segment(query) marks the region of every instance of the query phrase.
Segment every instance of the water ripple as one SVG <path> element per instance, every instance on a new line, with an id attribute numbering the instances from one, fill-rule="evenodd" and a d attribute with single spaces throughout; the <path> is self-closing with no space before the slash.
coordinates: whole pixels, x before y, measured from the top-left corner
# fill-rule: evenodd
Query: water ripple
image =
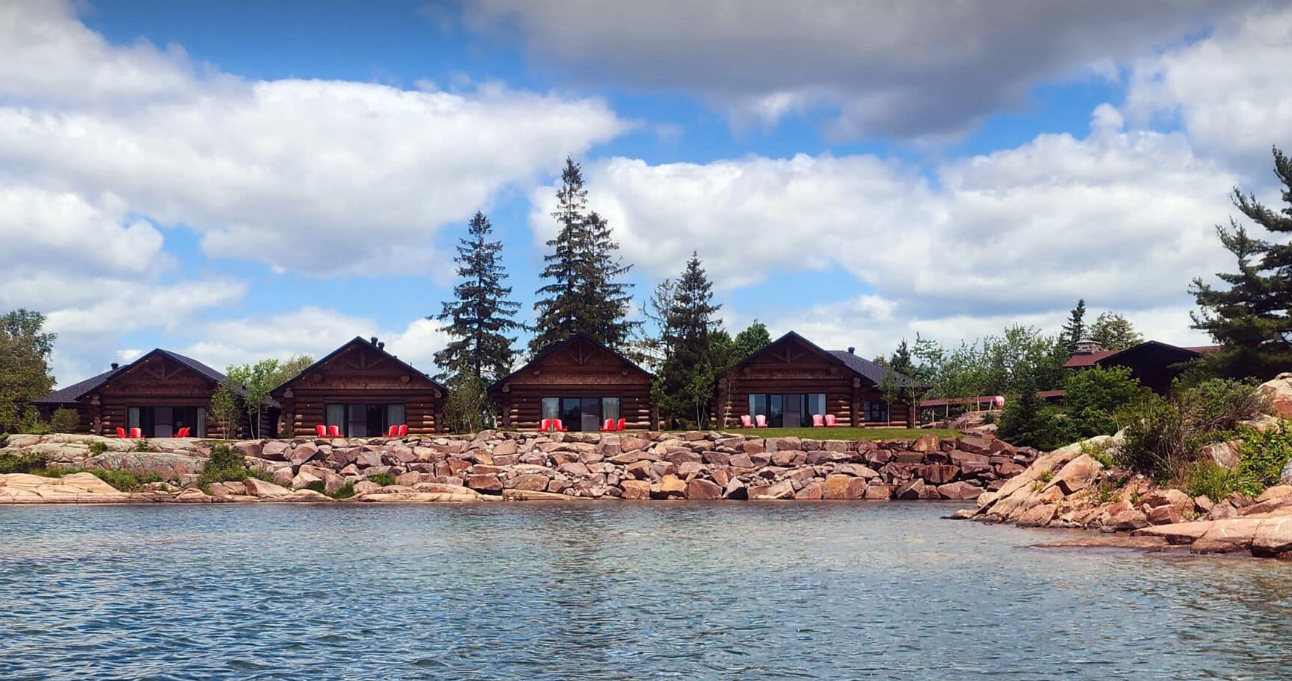
<path id="1" fill-rule="evenodd" d="M 0 679 L 717 679 L 845 678 L 850 679 L 1283 679 L 1292 677 L 1292 565 L 1261 561 L 1027 548 L 1047 535 L 1038 531 L 941 521 L 949 507 L 935 504 L 613 504 L 345 507 L 41 507 L 0 509 Z"/>

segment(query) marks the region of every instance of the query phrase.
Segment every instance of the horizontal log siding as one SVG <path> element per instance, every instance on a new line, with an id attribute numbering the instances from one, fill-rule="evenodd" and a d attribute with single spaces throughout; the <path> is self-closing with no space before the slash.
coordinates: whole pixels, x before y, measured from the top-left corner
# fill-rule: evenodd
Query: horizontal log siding
<path id="1" fill-rule="evenodd" d="M 435 397 L 433 389 L 384 390 L 322 389 L 295 387 L 292 398 L 286 398 L 279 394 L 278 399 L 283 406 L 283 420 L 291 425 L 296 436 L 307 436 L 313 433 L 317 425 L 325 424 L 326 404 L 404 404 L 409 434 L 424 435 L 438 433 L 437 424 L 440 420 L 441 400 Z"/>
<path id="2" fill-rule="evenodd" d="M 541 400 L 546 397 L 618 397 L 621 401 L 621 417 L 625 419 L 625 428 L 635 430 L 652 430 L 654 416 L 650 399 L 650 383 L 644 380 L 631 384 L 585 386 L 520 384 L 511 386 L 508 392 L 494 391 L 494 398 L 502 413 L 504 426 L 521 430 L 537 430 L 541 422 Z"/>

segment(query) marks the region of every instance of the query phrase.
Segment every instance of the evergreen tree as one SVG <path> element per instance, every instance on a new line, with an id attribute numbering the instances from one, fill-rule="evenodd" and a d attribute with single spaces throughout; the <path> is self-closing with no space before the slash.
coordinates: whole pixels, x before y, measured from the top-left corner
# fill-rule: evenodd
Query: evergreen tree
<path id="1" fill-rule="evenodd" d="M 531 354 L 537 354 L 576 333 L 582 333 L 612 348 L 625 349 L 638 323 L 626 319 L 631 299 L 629 292 L 631 285 L 620 280 L 632 269 L 615 255 L 619 245 L 613 240 L 609 223 L 595 212 L 589 212 L 580 166 L 568 158 L 557 193 L 558 205 L 552 216 L 561 226 L 556 237 L 546 243 L 553 251 L 544 257 L 546 265 L 541 275 L 548 282 L 537 291 L 535 334 L 530 343 Z"/>
<path id="2" fill-rule="evenodd" d="M 736 356 L 730 361 L 733 364 L 758 351 L 773 341 L 767 327 L 764 323 L 755 319 L 747 328 L 737 334 L 733 342 Z"/>
<path id="3" fill-rule="evenodd" d="M 1069 319 L 1064 325 L 1059 340 L 1064 344 L 1069 355 L 1075 352 L 1077 343 L 1085 338 L 1086 332 L 1084 320 L 1086 309 L 1084 298 L 1079 300 L 1075 308 L 1071 311 Z"/>
<path id="4" fill-rule="evenodd" d="M 674 417 L 692 419 L 698 427 L 704 422 L 707 408 L 713 397 L 713 384 L 720 368 L 713 343 L 717 325 L 713 315 L 721 308 L 712 301 L 711 285 L 697 255 L 693 253 L 677 282 L 662 342 L 664 349 L 664 361 L 657 379 L 662 406 Z"/>
<path id="5" fill-rule="evenodd" d="M 433 319 L 448 323 L 442 329 L 453 339 L 433 358 L 444 372 L 441 377 L 472 376 L 476 383 L 498 379 L 510 372 L 514 357 L 512 345 L 515 339 L 507 333 L 522 327 L 513 318 L 521 304 L 507 299 L 512 288 L 502 285 L 507 276 L 500 259 L 501 242 L 489 240 L 493 229 L 487 217 L 478 211 L 469 223 L 468 238 L 460 240 L 455 261 L 460 282 L 454 288 L 455 300 L 443 302 L 442 312 Z"/>
<path id="6" fill-rule="evenodd" d="M 36 420 L 36 411 L 30 405 L 30 401 L 48 394 L 53 389 L 54 379 L 48 367 L 56 334 L 41 331 L 46 317 L 41 313 L 19 308 L 0 317 L 0 432 L 17 432 Z"/>
<path id="7" fill-rule="evenodd" d="M 1249 235 L 1246 228 L 1231 217 L 1229 228 L 1217 225 L 1216 230 L 1221 242 L 1237 259 L 1238 272 L 1216 274 L 1229 288 L 1222 290 L 1195 278 L 1190 290 L 1201 310 L 1193 314 L 1193 327 L 1207 332 L 1223 349 L 1205 357 L 1201 362 L 1216 374 L 1234 378 L 1250 376 L 1266 379 L 1292 366 L 1292 237 L 1283 243 L 1262 240 Z M 1253 194 L 1244 194 L 1236 187 L 1231 200 L 1241 213 L 1280 240 L 1292 236 L 1292 160 L 1276 147 L 1273 151 L 1276 175 L 1281 183 L 1281 198 L 1288 206 L 1277 211 L 1262 205 Z"/>
<path id="8" fill-rule="evenodd" d="M 669 326 L 675 295 L 676 286 L 672 278 L 667 278 L 657 284 L 645 308 L 645 316 L 657 333 L 653 336 L 647 335 L 638 342 L 637 353 L 653 371 L 660 371 L 665 355 L 664 339 L 672 336 Z"/>
<path id="9" fill-rule="evenodd" d="M 1104 312 L 1099 315 L 1087 334 L 1090 340 L 1097 342 L 1103 350 L 1123 350 L 1145 342 L 1143 336 L 1135 329 L 1132 323 L 1121 315 L 1110 312 Z"/>
<path id="10" fill-rule="evenodd" d="M 909 346 L 905 338 L 903 338 L 887 363 L 890 368 L 899 373 L 907 376 L 911 376 L 913 372 L 912 358 Z"/>

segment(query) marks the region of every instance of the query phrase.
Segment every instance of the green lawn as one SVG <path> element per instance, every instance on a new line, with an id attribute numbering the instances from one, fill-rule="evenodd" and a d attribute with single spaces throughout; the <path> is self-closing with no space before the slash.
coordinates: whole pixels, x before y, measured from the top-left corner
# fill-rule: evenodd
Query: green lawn
<path id="1" fill-rule="evenodd" d="M 775 428 L 753 429 L 729 428 L 722 431 L 741 435 L 751 435 L 759 437 L 795 437 L 822 440 L 856 440 L 863 439 L 876 440 L 899 439 L 915 439 L 922 435 L 933 433 L 941 438 L 958 436 L 960 431 L 952 429 L 915 429 L 893 428 Z"/>

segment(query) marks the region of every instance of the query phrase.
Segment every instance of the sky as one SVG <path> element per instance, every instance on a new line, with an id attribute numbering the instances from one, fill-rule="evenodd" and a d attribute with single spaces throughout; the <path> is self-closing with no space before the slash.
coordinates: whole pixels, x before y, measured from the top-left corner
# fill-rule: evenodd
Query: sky
<path id="1" fill-rule="evenodd" d="M 555 234 L 553 185 L 567 156 L 582 164 L 591 205 L 611 221 L 639 305 L 695 251 L 712 277 L 724 324 L 733 333 L 760 319 L 775 336 L 793 329 L 821 345 L 880 356 L 917 333 L 952 345 L 1022 323 L 1056 334 L 1075 301 L 1127 316 L 1148 338 L 1184 345 L 1208 342 L 1190 326 L 1189 281 L 1234 267 L 1213 231 L 1236 213 L 1228 197 L 1236 186 L 1277 204 L 1270 147 L 1292 148 L 1292 1 L 1145 0 L 1050 3 L 1015 0 L 736 1 L 460 0 L 455 2 L 0 0 L 0 309 L 39 309 L 58 338 L 52 369 L 64 386 L 160 346 L 216 366 L 331 351 L 354 336 L 379 336 L 398 356 L 429 372 L 445 337 L 433 316 L 452 295 L 454 248 L 476 210 L 490 216 L 525 320 L 530 320 L 547 239 Z"/>

